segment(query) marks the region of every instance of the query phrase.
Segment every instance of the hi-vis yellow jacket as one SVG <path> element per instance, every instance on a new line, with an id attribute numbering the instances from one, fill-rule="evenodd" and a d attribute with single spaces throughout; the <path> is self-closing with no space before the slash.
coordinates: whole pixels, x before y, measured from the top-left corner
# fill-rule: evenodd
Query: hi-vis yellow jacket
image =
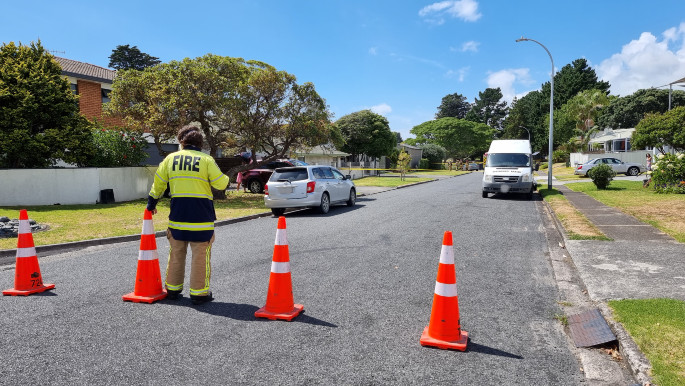
<path id="1" fill-rule="evenodd" d="M 169 184 L 171 200 L 171 209 L 169 217 L 169 227 L 174 239 L 185 241 L 209 241 L 213 234 L 216 217 L 213 204 L 213 198 L 211 187 L 220 190 L 225 189 L 229 182 L 228 177 L 221 172 L 214 159 L 210 156 L 201 152 L 199 148 L 187 146 L 182 150 L 168 155 L 159 165 L 148 199 L 147 210 L 153 210 Z"/>

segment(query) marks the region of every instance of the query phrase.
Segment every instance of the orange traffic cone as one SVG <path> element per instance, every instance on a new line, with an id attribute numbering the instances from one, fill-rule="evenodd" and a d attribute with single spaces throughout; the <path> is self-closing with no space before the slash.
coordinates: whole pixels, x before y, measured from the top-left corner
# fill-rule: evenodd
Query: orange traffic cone
<path id="1" fill-rule="evenodd" d="M 461 330 L 456 283 L 456 273 L 454 263 L 454 257 L 452 237 L 452 233 L 447 231 L 444 235 L 435 289 L 430 321 L 428 326 L 424 330 L 420 340 L 422 346 L 432 346 L 444 349 L 466 350 L 468 335 L 466 331 Z"/>
<path id="2" fill-rule="evenodd" d="M 163 299 L 167 296 L 167 292 L 163 289 L 162 283 L 154 229 L 151 212 L 146 209 L 144 215 L 136 278 L 134 292 L 122 296 L 123 300 L 139 303 L 143 302 L 148 303 Z"/>
<path id="3" fill-rule="evenodd" d="M 42 279 L 28 217 L 27 210 L 20 210 L 18 238 L 16 258 L 15 281 L 14 288 L 3 291 L 3 295 L 10 295 L 14 296 L 21 295 L 27 296 L 32 294 L 46 291 L 55 288 L 55 284 L 43 284 Z"/>
<path id="4" fill-rule="evenodd" d="M 294 304 L 289 259 L 289 252 L 286 231 L 286 224 L 285 217 L 281 216 L 278 220 L 277 230 L 270 276 L 266 305 L 255 312 L 255 316 L 274 320 L 278 319 L 290 321 L 303 311 L 303 305 L 299 304 Z"/>

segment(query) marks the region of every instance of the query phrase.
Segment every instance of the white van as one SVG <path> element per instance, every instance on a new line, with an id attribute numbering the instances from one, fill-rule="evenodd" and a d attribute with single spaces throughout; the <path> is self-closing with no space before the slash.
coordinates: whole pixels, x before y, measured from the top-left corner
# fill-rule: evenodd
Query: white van
<path id="1" fill-rule="evenodd" d="M 489 193 L 524 193 L 531 199 L 535 188 L 535 183 L 533 173 L 531 148 L 530 141 L 526 140 L 493 140 L 488 151 L 487 156 L 482 183 L 482 197 L 487 198 Z"/>

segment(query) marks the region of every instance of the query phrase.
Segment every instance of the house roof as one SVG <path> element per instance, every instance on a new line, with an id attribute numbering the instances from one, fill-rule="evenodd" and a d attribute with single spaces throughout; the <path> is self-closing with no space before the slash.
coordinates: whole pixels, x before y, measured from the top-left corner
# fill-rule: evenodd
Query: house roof
<path id="1" fill-rule="evenodd" d="M 349 153 L 342 152 L 335 149 L 331 149 L 325 148 L 321 146 L 315 146 L 307 151 L 297 152 L 298 156 L 303 156 L 310 155 L 308 156 L 320 155 L 338 157 L 342 157 L 349 156 Z"/>
<path id="2" fill-rule="evenodd" d="M 421 150 L 421 148 L 419 147 L 409 145 L 404 143 L 399 143 L 401 144 L 397 145 L 405 148 L 417 150 Z"/>
<path id="3" fill-rule="evenodd" d="M 61 66 L 63 75 L 71 76 L 76 78 L 112 84 L 116 73 L 116 71 L 90 64 L 60 57 L 55 57 L 55 59 Z"/>
<path id="4" fill-rule="evenodd" d="M 606 129 L 602 132 L 597 133 L 597 136 L 589 140 L 589 143 L 602 143 L 616 139 L 625 138 L 630 138 L 635 130 L 635 128 L 630 128 L 626 129 L 618 129 L 614 130 L 610 129 Z"/>

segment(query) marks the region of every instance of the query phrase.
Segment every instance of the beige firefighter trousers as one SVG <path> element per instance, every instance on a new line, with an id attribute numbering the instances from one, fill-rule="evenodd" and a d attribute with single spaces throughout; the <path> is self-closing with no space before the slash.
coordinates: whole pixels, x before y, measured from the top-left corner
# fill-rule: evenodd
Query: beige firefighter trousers
<path id="1" fill-rule="evenodd" d="M 197 296 L 207 296 L 210 292 L 211 262 L 211 247 L 214 240 L 214 234 L 208 242 L 196 242 L 175 240 L 170 232 L 167 228 L 167 237 L 170 247 L 168 263 L 166 271 L 166 279 L 165 283 L 167 290 L 178 291 L 182 291 L 184 283 L 187 250 L 189 245 L 192 255 L 190 281 L 190 295 Z"/>

